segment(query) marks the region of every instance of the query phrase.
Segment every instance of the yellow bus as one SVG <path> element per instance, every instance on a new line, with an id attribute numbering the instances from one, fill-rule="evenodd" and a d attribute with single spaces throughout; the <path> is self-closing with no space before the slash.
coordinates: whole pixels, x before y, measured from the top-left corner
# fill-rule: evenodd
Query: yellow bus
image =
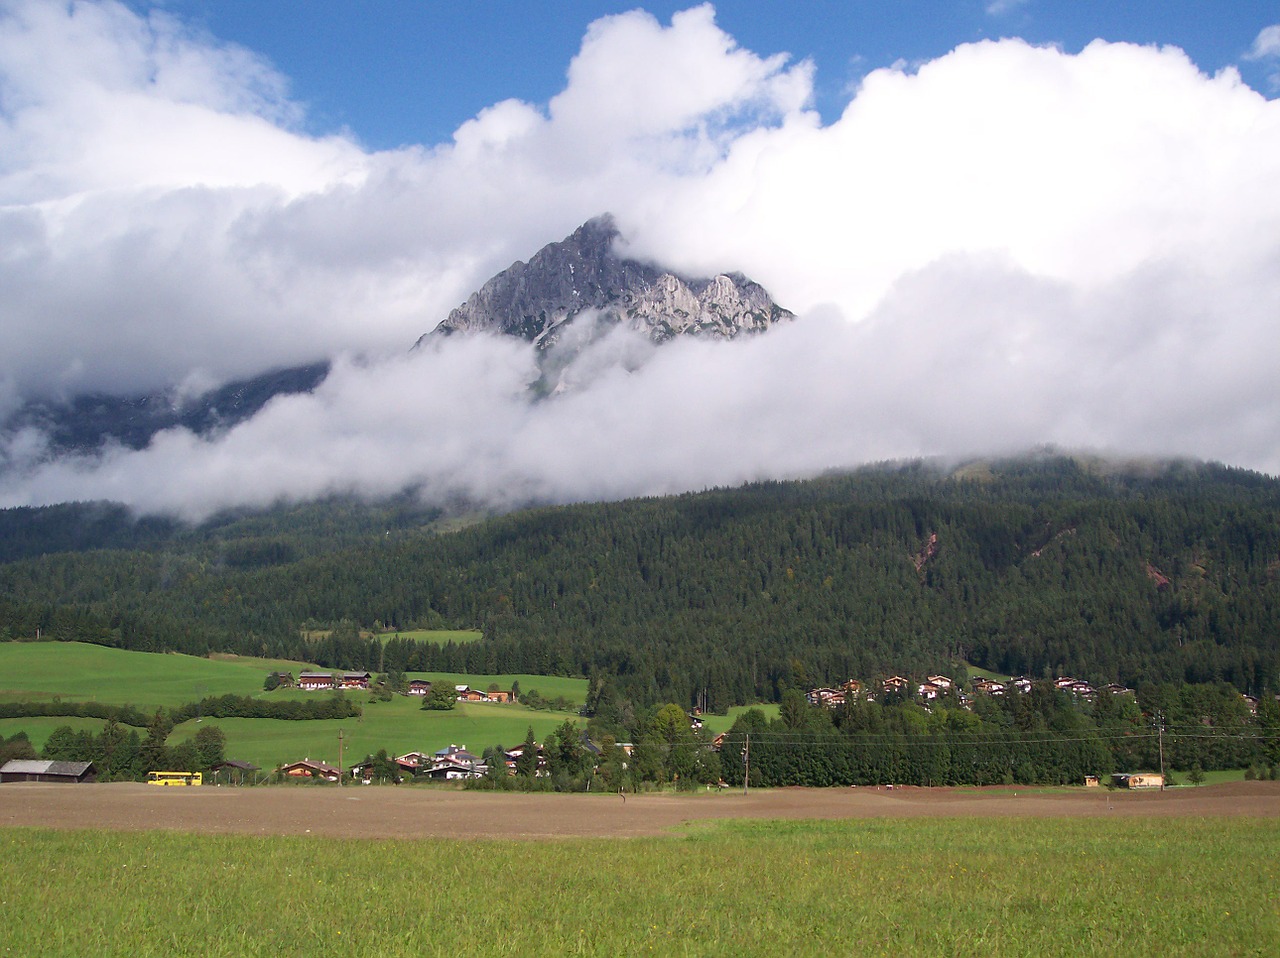
<path id="1" fill-rule="evenodd" d="M 202 785 L 202 773 L 198 772 L 178 771 L 150 771 L 147 777 L 147 784 L 166 786 L 183 786 Z"/>

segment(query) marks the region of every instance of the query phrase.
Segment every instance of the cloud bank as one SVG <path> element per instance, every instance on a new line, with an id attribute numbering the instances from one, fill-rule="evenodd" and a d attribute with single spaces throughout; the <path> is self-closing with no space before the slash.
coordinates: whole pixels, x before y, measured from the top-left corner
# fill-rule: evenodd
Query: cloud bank
<path id="1" fill-rule="evenodd" d="M 1233 70 L 1206 77 L 1180 50 L 1096 42 L 1076 54 L 1010 40 L 965 45 L 914 70 L 879 70 L 867 76 L 838 120 L 825 126 L 810 108 L 812 66 L 739 48 L 704 5 L 661 23 L 639 11 L 592 23 L 560 94 L 544 105 L 505 100 L 461 126 L 450 142 L 375 154 L 348 136 L 303 136 L 286 81 L 251 52 L 224 45 L 160 13 L 143 19 L 119 4 L 13 2 L 0 2 L 0 412 L 26 397 L 225 381 L 276 365 L 340 356 L 335 372 L 314 396 L 279 398 L 251 421 L 209 442 L 175 429 L 141 452 L 114 450 L 95 460 L 43 462 L 38 435 L 9 442 L 0 505 L 106 498 L 198 518 L 219 507 L 350 491 L 375 495 L 414 485 L 431 499 L 463 494 L 500 504 L 649 494 L 814 472 L 892 457 L 1005 453 L 1044 443 L 1136 454 L 1198 456 L 1280 473 L 1280 352 L 1274 349 L 1280 290 L 1280 104 L 1245 86 Z M 672 343 L 656 351 L 612 337 L 590 349 L 578 389 L 544 403 L 528 400 L 534 360 L 520 343 L 456 339 L 410 354 L 407 347 L 492 274 L 606 209 L 615 214 L 632 254 L 694 276 L 740 269 L 803 318 L 791 327 L 744 343 Z"/>

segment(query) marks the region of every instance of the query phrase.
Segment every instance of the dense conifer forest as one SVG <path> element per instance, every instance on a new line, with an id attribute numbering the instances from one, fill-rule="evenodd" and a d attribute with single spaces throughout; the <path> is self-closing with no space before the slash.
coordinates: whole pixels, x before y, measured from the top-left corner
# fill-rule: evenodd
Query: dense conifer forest
<path id="1" fill-rule="evenodd" d="M 892 673 L 917 675 L 969 665 L 1006 674 L 1076 675 L 1098 684 L 1228 683 L 1252 695 L 1275 689 L 1280 672 L 1280 481 L 1209 463 L 1124 468 L 1076 458 L 1046 456 L 944 470 L 924 463 L 877 467 L 803 482 L 770 482 L 663 498 L 539 508 L 454 525 L 409 498 L 371 505 L 344 499 L 219 518 L 192 529 L 170 520 L 135 520 L 119 508 L 97 504 L 0 511 L 0 638 L 72 639 L 142 650 L 229 651 L 310 661 L 327 668 L 610 676 L 620 693 L 639 704 L 671 702 L 719 711 L 733 704 L 780 700 L 785 691 L 857 677 L 870 683 Z M 482 629 L 481 642 L 441 646 L 361 633 L 438 627 Z M 304 640 L 303 629 L 326 630 L 323 639 Z"/>

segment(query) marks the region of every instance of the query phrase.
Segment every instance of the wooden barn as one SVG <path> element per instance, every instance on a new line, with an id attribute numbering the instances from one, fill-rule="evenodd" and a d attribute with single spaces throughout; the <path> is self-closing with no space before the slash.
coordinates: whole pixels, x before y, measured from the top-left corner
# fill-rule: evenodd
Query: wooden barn
<path id="1" fill-rule="evenodd" d="M 96 779 L 96 770 L 91 762 L 71 762 L 65 761 L 16 759 L 8 762 L 0 769 L 0 783 L 31 782 L 47 782 L 74 783 L 91 782 Z"/>

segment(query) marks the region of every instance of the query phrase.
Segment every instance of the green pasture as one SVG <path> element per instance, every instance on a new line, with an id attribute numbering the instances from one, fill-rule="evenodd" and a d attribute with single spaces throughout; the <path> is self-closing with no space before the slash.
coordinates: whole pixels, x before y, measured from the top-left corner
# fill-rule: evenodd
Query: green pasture
<path id="1" fill-rule="evenodd" d="M 966 663 L 966 666 L 970 680 L 981 678 L 1006 683 L 1010 682 L 1013 677 L 988 670 Z"/>
<path id="2" fill-rule="evenodd" d="M 34 717 L 0 719 L 0 737 L 8 739 L 19 732 L 25 732 L 34 749 L 38 752 L 42 749 L 52 731 L 62 726 L 68 726 L 74 731 L 84 730 L 96 735 L 100 733 L 105 723 L 104 719 L 60 716 Z"/>
<path id="3" fill-rule="evenodd" d="M 1204 780 L 1201 784 L 1205 785 L 1220 784 L 1237 781 L 1243 781 L 1245 777 L 1245 769 L 1228 769 L 1226 770 L 1216 770 L 1203 772 Z M 1175 772 L 1176 780 L 1185 785 L 1189 785 L 1189 772 Z"/>
<path id="4" fill-rule="evenodd" d="M 384 643 L 396 637 L 427 643 L 439 645 L 444 645 L 450 642 L 457 644 L 464 644 L 478 641 L 483 638 L 483 632 L 476 630 L 435 630 L 422 629 L 418 630 L 401 630 L 397 632 L 378 633 L 376 637 Z"/>
<path id="5" fill-rule="evenodd" d="M 1280 827 L 1274 819 L 1090 819 L 883 819 L 831 822 L 732 821 L 693 826 L 663 838 L 541 841 L 410 841 L 0 829 L 0 898 L 10 916 L 4 944 L 13 954 L 123 956 L 302 956 L 328 952 L 356 956 L 628 955 L 747 956 L 853 954 L 994 958 L 1134 954 L 1213 958 L 1274 954 L 1280 923 L 1274 889 L 1280 881 Z"/>
<path id="6" fill-rule="evenodd" d="M 93 701 L 111 704 L 132 704 L 142 709 L 177 706 L 209 696 L 260 694 L 267 671 L 282 670 L 295 672 L 304 667 L 298 663 L 242 657 L 201 658 L 173 653 L 136 652 L 79 643 L 47 642 L 37 643 L 11 642 L 0 644 L 0 701 L 49 700 L 56 696 L 65 701 Z"/>
<path id="7" fill-rule="evenodd" d="M 738 706 L 730 708 L 725 715 L 705 714 L 702 717 L 705 729 L 713 735 L 728 731 L 742 714 L 751 709 L 759 709 L 769 721 L 776 718 L 780 715 L 779 704 L 761 704 L 750 706 Z"/>
<path id="8" fill-rule="evenodd" d="M 227 656 L 206 659 L 182 655 L 134 652 L 76 643 L 2 643 L 0 651 L 0 701 L 87 701 L 134 705 L 143 711 L 185 704 L 209 696 L 232 694 L 274 699 L 308 700 L 331 694 L 288 689 L 263 692 L 262 685 L 268 671 L 298 671 L 311 667 L 300 663 Z M 522 741 L 531 725 L 538 739 L 576 713 L 485 703 L 459 703 L 452 711 L 423 712 L 421 699 L 397 696 L 389 702 L 376 702 L 365 692 L 346 692 L 365 711 L 361 717 L 341 720 L 289 721 L 266 719 L 204 718 L 202 722 L 219 725 L 227 735 L 226 756 L 270 768 L 305 757 L 338 762 L 338 730 L 344 735 L 344 759 L 348 764 L 382 748 L 396 755 L 412 750 L 434 751 L 449 744 L 464 745 L 478 753 L 490 745 L 512 746 Z M 536 688 L 545 699 L 563 697 L 577 707 L 585 701 L 587 680 L 522 674 L 411 673 L 411 677 L 484 689 L 493 683 L 508 691 L 516 680 L 524 693 Z M 42 717 L 0 719 L 0 733 L 7 737 L 25 730 L 37 750 L 42 748 L 52 730 L 62 725 L 99 732 L 101 719 Z M 173 746 L 193 736 L 201 723 L 192 720 L 176 728 L 168 741 Z"/>
<path id="9" fill-rule="evenodd" d="M 367 702 L 361 695 L 362 717 L 337 720 L 293 721 L 269 719 L 205 718 L 202 723 L 218 725 L 226 735 L 226 757 L 251 762 L 266 770 L 308 757 L 337 765 L 339 758 L 339 731 L 342 731 L 344 768 L 383 748 L 393 755 L 413 751 L 433 752 L 450 744 L 465 746 L 478 755 L 487 747 L 499 744 L 509 748 L 523 741 L 530 726 L 539 740 L 573 715 L 564 712 L 531 710 L 519 705 L 459 703 L 450 711 L 423 711 L 421 699 L 398 696 L 387 702 Z M 176 727 L 168 742 L 173 746 L 194 736 L 201 725 L 193 719 Z"/>

